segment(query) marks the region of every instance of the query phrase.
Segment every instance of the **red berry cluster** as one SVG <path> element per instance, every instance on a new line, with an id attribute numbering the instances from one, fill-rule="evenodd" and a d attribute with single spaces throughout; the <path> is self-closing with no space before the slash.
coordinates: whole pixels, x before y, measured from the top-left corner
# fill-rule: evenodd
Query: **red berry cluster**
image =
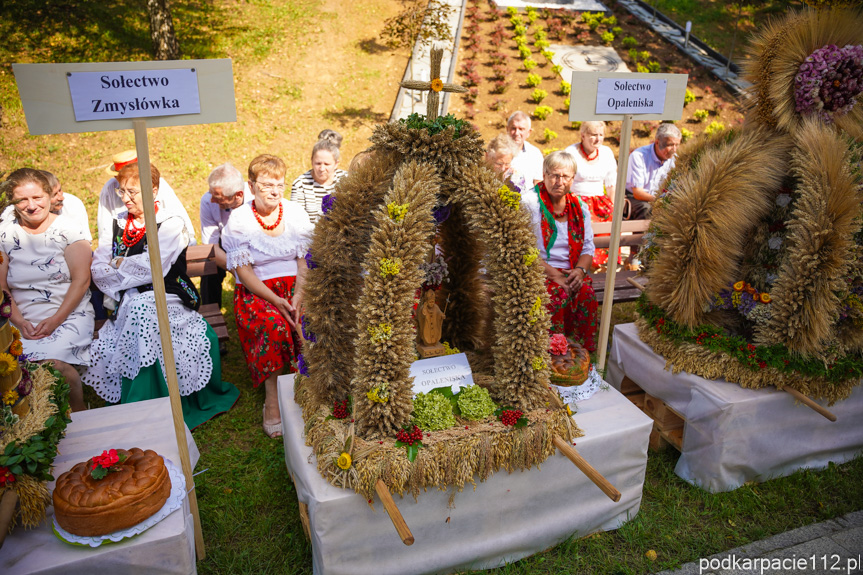
<path id="1" fill-rule="evenodd" d="M 404 429 L 400 429 L 397 433 L 397 440 L 410 446 L 412 446 L 416 443 L 421 441 L 423 436 L 423 431 L 417 426 L 415 424 L 410 432 Z"/>
<path id="2" fill-rule="evenodd" d="M 335 400 L 333 408 L 333 417 L 336 419 L 343 419 L 347 418 L 349 414 L 348 407 L 348 399 L 341 401 Z"/>
<path id="3" fill-rule="evenodd" d="M 506 410 L 501 413 L 499 418 L 502 423 L 506 426 L 514 426 L 523 415 L 523 412 L 520 410 Z"/>

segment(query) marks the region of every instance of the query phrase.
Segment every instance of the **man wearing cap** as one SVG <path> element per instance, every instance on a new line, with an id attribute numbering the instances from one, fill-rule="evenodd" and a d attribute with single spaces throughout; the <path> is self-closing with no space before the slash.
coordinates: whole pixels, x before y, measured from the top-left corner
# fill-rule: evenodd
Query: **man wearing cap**
<path id="1" fill-rule="evenodd" d="M 81 200 L 74 196 L 64 192 L 58 179 L 53 173 L 43 170 L 38 170 L 45 176 L 52 188 L 51 206 L 50 211 L 55 214 L 64 216 L 74 221 L 82 230 L 87 241 L 92 241 L 92 237 L 89 226 L 89 221 L 86 208 Z M 14 217 L 13 206 L 9 204 L 0 217 L 0 221 L 4 221 L 10 217 Z"/>
<path id="2" fill-rule="evenodd" d="M 221 245 L 221 233 L 232 211 L 241 206 L 247 197 L 251 197 L 251 193 L 247 191 L 247 185 L 241 173 L 228 162 L 215 168 L 208 177 L 209 191 L 203 195 L 200 204 L 200 217 L 202 237 L 202 244 L 211 244 L 215 246 L 215 261 L 219 268 L 219 274 L 201 277 L 201 290 L 202 304 L 216 303 L 221 305 L 222 295 L 222 283 L 226 275 L 226 254 Z"/>
<path id="3" fill-rule="evenodd" d="M 126 208 L 116 191 L 118 187 L 118 181 L 114 178 L 122 167 L 137 162 L 137 155 L 135 150 L 126 150 L 113 156 L 111 165 L 105 171 L 112 176 L 101 190 L 97 215 L 98 241 L 100 247 L 104 242 L 110 245 L 112 241 L 111 235 L 115 216 Z M 157 202 L 174 211 L 178 212 L 182 217 L 189 233 L 190 245 L 195 244 L 195 235 L 194 228 L 185 208 L 171 187 L 164 179 L 160 178 Z"/>

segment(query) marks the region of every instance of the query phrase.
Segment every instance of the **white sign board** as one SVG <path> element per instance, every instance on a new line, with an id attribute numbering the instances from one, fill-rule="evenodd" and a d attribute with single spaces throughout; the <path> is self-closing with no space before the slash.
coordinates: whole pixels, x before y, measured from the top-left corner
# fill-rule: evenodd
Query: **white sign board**
<path id="1" fill-rule="evenodd" d="M 620 121 L 624 115 L 634 115 L 636 120 L 679 120 L 682 116 L 686 87 L 688 79 L 688 74 L 664 74 L 617 72 L 572 72 L 569 121 Z"/>
<path id="2" fill-rule="evenodd" d="M 664 110 L 667 83 L 666 79 L 631 80 L 599 77 L 597 87 L 596 114 L 663 114 Z"/>
<path id="3" fill-rule="evenodd" d="M 465 354 L 461 353 L 418 360 L 411 365 L 410 376 L 414 378 L 413 388 L 414 396 L 420 392 L 427 393 L 433 389 L 449 386 L 453 393 L 457 393 L 461 387 L 472 385 L 473 381 L 471 369 Z"/>
<path id="4" fill-rule="evenodd" d="M 30 133 L 35 135 L 105 131 L 132 129 L 134 120 L 144 118 L 148 128 L 237 121 L 231 59 L 55 64 L 13 64 L 13 70 Z M 77 115 L 88 113 L 84 104 L 88 104 L 92 119 Z M 112 88 L 103 90 L 103 76 Z M 110 98 L 100 97 L 102 92 L 110 93 Z M 198 104 L 192 103 L 192 93 Z"/>
<path id="5" fill-rule="evenodd" d="M 134 117 L 146 117 L 201 113 L 196 68 L 190 67 L 183 69 L 155 70 L 131 70 L 112 72 L 67 72 L 67 78 L 76 121 L 85 121 Z"/>

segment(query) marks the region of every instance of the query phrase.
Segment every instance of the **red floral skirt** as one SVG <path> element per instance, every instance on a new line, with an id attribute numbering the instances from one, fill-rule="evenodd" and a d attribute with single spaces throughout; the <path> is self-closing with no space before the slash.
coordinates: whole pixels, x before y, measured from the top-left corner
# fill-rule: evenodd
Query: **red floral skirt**
<path id="1" fill-rule="evenodd" d="M 591 222 L 611 222 L 613 213 L 613 203 L 611 199 L 605 195 L 599 196 L 579 196 L 587 205 L 591 214 Z M 593 268 L 595 269 L 602 265 L 608 264 L 608 249 L 604 248 L 596 248 L 593 260 Z M 618 257 L 617 264 L 621 264 L 620 250 L 618 247 Z M 607 236 L 610 234 L 600 234 L 600 236 Z"/>
<path id="2" fill-rule="evenodd" d="M 244 285 L 236 285 L 234 299 L 234 310 L 238 334 L 254 387 L 260 386 L 272 373 L 286 373 L 295 371 L 292 364 L 297 356 L 300 338 L 293 333 L 288 323 L 275 306 L 247 290 Z M 291 302 L 295 276 L 261 280 L 274 294 Z"/>
<path id="3" fill-rule="evenodd" d="M 568 296 L 562 286 L 546 278 L 546 288 L 550 297 L 550 304 L 546 307 L 551 318 L 551 326 L 550 333 L 560 333 L 579 341 L 587 351 L 592 353 L 596 351 L 597 321 L 597 302 L 590 277 L 587 277 L 578 292 Z"/>

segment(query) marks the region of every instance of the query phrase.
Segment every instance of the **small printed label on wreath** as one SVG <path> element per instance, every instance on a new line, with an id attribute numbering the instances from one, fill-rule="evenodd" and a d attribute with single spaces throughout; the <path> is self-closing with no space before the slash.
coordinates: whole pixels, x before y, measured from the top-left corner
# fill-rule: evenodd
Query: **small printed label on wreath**
<path id="1" fill-rule="evenodd" d="M 414 396 L 420 392 L 427 393 L 436 388 L 449 386 L 454 394 L 461 388 L 473 384 L 472 372 L 465 353 L 449 355 L 418 360 L 411 365 L 410 374 L 414 379 L 413 388 Z"/>

